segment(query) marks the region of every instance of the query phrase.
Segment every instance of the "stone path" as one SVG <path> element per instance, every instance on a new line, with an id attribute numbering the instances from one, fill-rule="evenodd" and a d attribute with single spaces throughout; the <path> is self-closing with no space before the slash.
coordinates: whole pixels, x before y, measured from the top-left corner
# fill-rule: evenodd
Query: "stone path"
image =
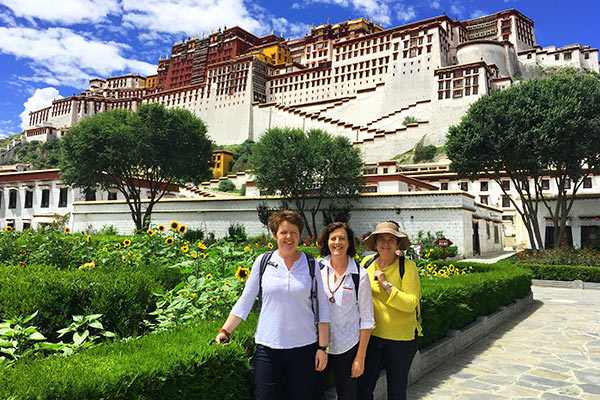
<path id="1" fill-rule="evenodd" d="M 573 399 L 600 400 L 600 290 L 565 289 L 533 286 L 534 304 L 508 325 L 478 342 L 455 359 L 447 362 L 410 387 L 408 393 L 408 400 L 427 399 L 483 399 L 487 400 L 504 399 L 536 399 L 559 400 Z"/>

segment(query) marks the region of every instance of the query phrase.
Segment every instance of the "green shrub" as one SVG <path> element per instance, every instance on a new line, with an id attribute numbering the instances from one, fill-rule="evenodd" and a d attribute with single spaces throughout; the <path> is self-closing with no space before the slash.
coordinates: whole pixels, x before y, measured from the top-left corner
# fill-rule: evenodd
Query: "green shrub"
<path id="1" fill-rule="evenodd" d="M 236 242 L 242 242 L 247 240 L 247 236 L 244 225 L 236 223 L 232 223 L 228 228 L 228 238 L 229 238 Z"/>
<path id="2" fill-rule="evenodd" d="M 403 121 L 402 124 L 406 126 L 406 125 L 416 123 L 418 122 L 418 119 L 412 116 L 406 116 Z"/>
<path id="3" fill-rule="evenodd" d="M 192 229 L 190 228 L 183 234 L 182 239 L 187 241 L 191 243 L 195 243 L 199 241 L 203 241 L 205 237 L 205 233 L 204 230 L 200 229 Z"/>
<path id="4" fill-rule="evenodd" d="M 518 253 L 514 261 L 516 263 L 531 264 L 554 265 L 596 266 L 600 267 L 600 251 L 589 248 L 577 249 L 567 246 L 562 246 L 558 248 L 538 251 L 526 250 Z"/>
<path id="5" fill-rule="evenodd" d="M 593 282 L 600 283 L 600 267 L 594 266 L 553 265 L 527 264 L 515 264 L 518 266 L 526 269 L 532 272 L 534 276 L 534 279 L 546 280 L 569 281 L 580 280 L 586 282 Z"/>
<path id="6" fill-rule="evenodd" d="M 225 346 L 210 345 L 223 321 L 198 323 L 195 327 L 178 328 L 132 340 L 109 343 L 70 357 L 56 356 L 15 364 L 13 368 L 0 369 L 0 399 L 149 399 L 252 399 L 252 378 L 249 354 L 253 353 L 254 345 L 253 335 L 257 319 L 252 315 L 233 333 L 231 345 Z"/>
<path id="7" fill-rule="evenodd" d="M 421 161 L 432 161 L 436 153 L 437 149 L 435 146 L 431 145 L 423 146 L 422 144 L 415 147 L 413 162 L 417 163 Z"/>
<path id="8" fill-rule="evenodd" d="M 98 267 L 89 269 L 61 270 L 55 267 L 42 265 L 12 266 L 0 265 L 0 319 L 29 315 L 38 311 L 38 315 L 34 321 L 42 333 L 52 341 L 57 337 L 57 330 L 68 326 L 72 321 L 72 315 L 104 314 L 103 323 L 106 329 L 122 336 L 129 336 L 142 331 L 142 322 L 154 308 L 156 299 L 153 292 L 161 292 L 174 286 L 182 279 L 179 271 L 150 267 L 145 271 L 124 269 L 118 270 L 108 270 Z"/>
<path id="9" fill-rule="evenodd" d="M 219 182 L 218 189 L 220 191 L 226 192 L 230 192 L 235 190 L 235 185 L 231 180 L 227 179 Z"/>

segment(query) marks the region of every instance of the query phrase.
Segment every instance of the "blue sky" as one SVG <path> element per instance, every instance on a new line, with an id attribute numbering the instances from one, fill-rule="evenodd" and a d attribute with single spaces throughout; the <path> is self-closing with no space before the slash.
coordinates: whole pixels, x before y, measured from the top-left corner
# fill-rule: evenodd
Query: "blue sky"
<path id="1" fill-rule="evenodd" d="M 69 96 L 87 89 L 90 78 L 123 75 L 129 73 L 148 75 L 155 73 L 158 59 L 170 53 L 171 45 L 189 36 L 207 34 L 220 27 L 238 25 L 260 36 L 273 32 L 288 38 L 300 37 L 309 31 L 312 24 L 334 23 L 357 17 L 371 18 L 388 28 L 440 15 L 444 12 L 452 18 L 463 20 L 514 8 L 533 19 L 537 44 L 543 46 L 579 43 L 596 48 L 600 47 L 600 6 L 597 1 L 485 0 L 448 0 L 428 1 L 388 0 L 257 0 L 252 2 L 239 0 L 0 0 L 0 137 L 20 133 L 28 111 L 48 106 L 53 98 Z"/>

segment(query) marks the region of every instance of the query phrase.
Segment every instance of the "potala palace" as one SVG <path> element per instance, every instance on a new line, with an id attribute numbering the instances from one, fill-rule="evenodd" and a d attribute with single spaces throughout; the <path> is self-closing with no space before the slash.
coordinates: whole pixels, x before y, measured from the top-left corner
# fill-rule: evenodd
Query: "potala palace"
<path id="1" fill-rule="evenodd" d="M 536 46 L 532 20 L 513 9 L 491 15 L 464 21 L 453 20 L 445 15 L 388 29 L 362 19 L 314 27 L 305 37 L 287 40 L 272 34 L 260 38 L 238 27 L 219 30 L 204 38 L 191 38 L 173 46 L 171 56 L 159 60 L 156 75 L 146 77 L 131 75 L 90 81 L 90 88 L 78 95 L 54 101 L 50 107 L 30 113 L 27 140 L 46 140 L 59 137 L 80 119 L 111 108 L 136 109 L 140 103 L 151 102 L 188 109 L 207 123 L 210 137 L 218 144 L 236 144 L 248 139 L 256 140 L 265 129 L 274 126 L 289 126 L 324 129 L 331 133 L 346 136 L 362 150 L 365 163 L 387 160 L 412 148 L 420 139 L 425 144 L 443 145 L 448 126 L 457 123 L 473 101 L 496 88 L 507 88 L 517 80 L 535 77 L 541 68 L 564 66 L 599 72 L 598 50 L 578 44 L 557 48 Z"/>

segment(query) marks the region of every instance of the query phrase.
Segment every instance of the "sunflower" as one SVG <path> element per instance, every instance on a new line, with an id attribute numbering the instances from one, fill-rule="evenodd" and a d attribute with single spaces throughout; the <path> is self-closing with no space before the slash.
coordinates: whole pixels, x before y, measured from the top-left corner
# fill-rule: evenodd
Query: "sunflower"
<path id="1" fill-rule="evenodd" d="M 170 224 L 170 229 L 175 230 L 177 230 L 179 226 L 178 222 L 174 221 L 173 220 Z"/>
<path id="2" fill-rule="evenodd" d="M 181 247 L 181 251 L 184 253 L 187 253 L 189 251 L 189 247 L 184 245 L 184 246 Z"/>
<path id="3" fill-rule="evenodd" d="M 229 282 L 225 282 L 224 284 L 227 286 L 231 287 L 233 285 Z"/>
<path id="4" fill-rule="evenodd" d="M 248 246 L 246 246 L 242 249 L 245 251 L 248 251 L 252 249 Z"/>
<path id="5" fill-rule="evenodd" d="M 181 234 L 185 233 L 187 228 L 185 224 L 184 226 L 183 224 L 178 227 L 178 230 L 180 234 Z"/>
<path id="6" fill-rule="evenodd" d="M 71 231 L 72 230 L 68 227 L 66 227 L 65 226 L 64 231 L 65 234 L 69 234 Z"/>
<path id="7" fill-rule="evenodd" d="M 128 262 L 127 258 L 123 257 L 122 259 L 122 263 L 126 264 Z"/>
<path id="8" fill-rule="evenodd" d="M 211 279 L 213 277 L 212 274 L 207 274 L 206 277 L 206 279 Z"/>
<path id="9" fill-rule="evenodd" d="M 148 229 L 147 232 L 148 235 L 152 237 L 153 235 L 154 237 L 154 231 L 152 229 Z"/>
<path id="10" fill-rule="evenodd" d="M 108 248 L 107 247 L 103 247 L 102 251 L 103 250 L 105 252 L 109 251 L 108 250 Z"/>
<path id="11" fill-rule="evenodd" d="M 198 248 L 203 250 L 207 249 L 207 248 L 200 240 L 198 243 Z"/>
<path id="12" fill-rule="evenodd" d="M 165 231 L 166 227 L 163 225 L 159 225 L 158 228 L 159 232 L 161 232 Z"/>
<path id="13" fill-rule="evenodd" d="M 168 245 L 172 245 L 174 241 L 172 237 L 168 237 L 165 241 L 166 244 Z"/>
<path id="14" fill-rule="evenodd" d="M 126 238 L 123 242 L 124 246 L 128 247 L 127 246 L 131 245 L 131 240 L 127 239 Z"/>
<path id="15" fill-rule="evenodd" d="M 267 246 L 269 249 L 273 249 L 274 246 L 273 245 L 270 241 Z"/>
<path id="16" fill-rule="evenodd" d="M 198 258 L 198 254 L 196 253 L 191 253 L 190 255 L 193 259 L 197 259 Z"/>
<path id="17" fill-rule="evenodd" d="M 237 270 L 235 274 L 235 276 L 238 280 L 243 281 L 247 280 L 249 276 L 249 270 L 248 268 L 244 268 L 240 266 Z"/>
<path id="18" fill-rule="evenodd" d="M 87 235 L 86 240 L 86 241 L 88 244 L 91 240 L 91 235 Z"/>
<path id="19" fill-rule="evenodd" d="M 115 249 L 119 249 L 121 248 L 121 244 L 119 243 L 115 243 L 114 245 Z"/>
<path id="20" fill-rule="evenodd" d="M 208 253 L 202 253 L 203 260 L 204 259 L 205 259 L 209 256 Z"/>

